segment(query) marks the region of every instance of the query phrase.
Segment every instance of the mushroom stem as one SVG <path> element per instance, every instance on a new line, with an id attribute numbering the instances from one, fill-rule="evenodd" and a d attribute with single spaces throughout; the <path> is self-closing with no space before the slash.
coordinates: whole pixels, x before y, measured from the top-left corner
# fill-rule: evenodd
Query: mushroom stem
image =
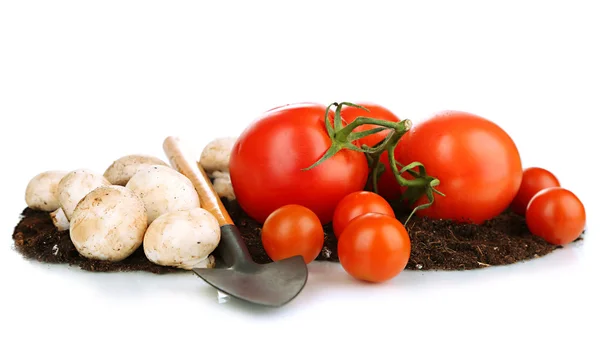
<path id="1" fill-rule="evenodd" d="M 230 174 L 227 172 L 214 171 L 213 175 L 214 179 L 213 180 L 213 186 L 216 192 L 221 198 L 225 198 L 231 201 L 235 200 L 235 195 L 231 181 Z"/>
<path id="2" fill-rule="evenodd" d="M 192 268 L 214 268 L 216 263 L 215 257 L 213 255 L 209 255 L 208 257 L 194 265 Z"/>
<path id="3" fill-rule="evenodd" d="M 53 223 L 58 230 L 59 231 L 65 231 L 69 229 L 70 225 L 70 223 L 61 207 L 59 208 L 54 211 L 50 213 L 51 218 Z"/>

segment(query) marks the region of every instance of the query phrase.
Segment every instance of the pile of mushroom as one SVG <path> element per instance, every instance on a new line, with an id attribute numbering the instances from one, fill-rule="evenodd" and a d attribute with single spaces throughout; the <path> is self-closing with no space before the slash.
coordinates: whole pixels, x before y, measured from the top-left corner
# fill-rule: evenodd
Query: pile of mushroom
<path id="1" fill-rule="evenodd" d="M 142 246 L 146 257 L 155 264 L 189 270 L 196 267 L 211 268 L 216 264 L 212 253 L 219 243 L 221 234 L 218 222 L 210 212 L 202 208 L 197 192 L 189 179 L 159 158 L 147 155 L 126 155 L 112 162 L 102 174 L 86 168 L 81 168 L 71 171 L 45 171 L 32 178 L 26 187 L 25 200 L 28 208 L 48 212 L 59 232 L 69 230 L 70 239 L 79 253 L 86 258 L 99 260 L 118 261 L 125 259 Z M 229 200 L 235 199 L 229 173 L 230 154 L 236 138 L 232 137 L 222 137 L 210 141 L 203 149 L 198 163 L 208 174 L 218 195 Z"/>

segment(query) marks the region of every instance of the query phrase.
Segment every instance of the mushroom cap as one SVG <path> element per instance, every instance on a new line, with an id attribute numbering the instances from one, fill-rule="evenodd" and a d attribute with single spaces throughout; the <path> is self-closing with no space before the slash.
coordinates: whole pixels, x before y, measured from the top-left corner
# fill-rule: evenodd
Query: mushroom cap
<path id="1" fill-rule="evenodd" d="M 60 181 L 68 172 L 64 171 L 53 170 L 40 173 L 32 178 L 29 182 L 26 188 L 25 197 L 26 203 L 29 208 L 49 212 L 54 211 L 60 207 L 60 204 L 58 198 L 58 185 Z"/>
<path id="2" fill-rule="evenodd" d="M 104 175 L 112 185 L 118 185 L 125 186 L 134 174 L 140 169 L 150 165 L 157 165 L 170 166 L 162 160 L 156 157 L 147 155 L 143 155 L 130 155 L 124 156 L 116 160 L 108 167 L 104 173 Z"/>
<path id="3" fill-rule="evenodd" d="M 210 176 L 214 171 L 229 172 L 229 166 L 231 151 L 237 139 L 236 137 L 220 137 L 212 140 L 205 146 L 201 153 L 199 163 Z"/>
<path id="4" fill-rule="evenodd" d="M 221 233 L 220 226 L 216 218 L 207 210 L 200 208 L 195 208 L 189 210 L 170 212 L 162 215 L 152 222 L 145 233 L 143 246 L 146 257 L 155 264 L 174 267 L 189 270 L 195 267 L 206 267 L 208 263 L 204 260 L 215 250 L 220 241 Z"/>
<path id="5" fill-rule="evenodd" d="M 91 170 L 85 169 L 79 169 L 67 173 L 60 181 L 58 187 L 58 197 L 60 205 L 64 212 L 66 218 L 70 221 L 75 208 L 81 199 L 90 192 L 98 187 L 109 186 L 110 182 L 102 175 Z"/>
<path id="6" fill-rule="evenodd" d="M 70 224 L 70 237 L 77 251 L 84 257 L 97 260 L 120 261 L 132 254 L 135 250 L 141 246 L 147 226 L 147 217 L 144 205 L 140 198 L 130 190 L 121 186 L 112 185 L 97 188 L 88 193 L 79 203 L 74 210 Z"/>
<path id="7" fill-rule="evenodd" d="M 152 165 L 139 170 L 129 181 L 125 187 L 130 189 L 141 198 L 145 205 L 147 211 L 149 224 L 153 222 L 156 218 L 166 213 L 174 211 L 191 209 L 200 207 L 200 202 L 198 194 L 189 178 L 177 171 L 169 167 L 160 165 Z"/>

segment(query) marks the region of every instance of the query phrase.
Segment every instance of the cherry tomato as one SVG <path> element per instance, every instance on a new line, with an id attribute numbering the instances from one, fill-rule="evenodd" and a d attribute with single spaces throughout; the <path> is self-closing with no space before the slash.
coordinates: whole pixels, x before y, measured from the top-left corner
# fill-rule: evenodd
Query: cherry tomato
<path id="1" fill-rule="evenodd" d="M 276 210 L 269 215 L 264 224 L 261 233 L 261 238 L 263 246 L 268 256 L 274 261 L 276 261 L 298 255 L 302 255 L 304 260 L 307 264 L 314 260 L 318 255 L 322 249 L 324 242 L 324 231 L 319 219 L 316 214 L 307 208 L 302 206 L 292 204 L 284 206 Z"/>
<path id="2" fill-rule="evenodd" d="M 410 256 L 411 246 L 408 234 L 401 222 L 390 216 L 377 213 L 368 213 L 353 219 L 343 232 L 338 241 L 338 256 L 343 269 L 356 279 L 372 282 L 381 282 L 391 279 L 400 273 L 406 266 Z"/>
<path id="3" fill-rule="evenodd" d="M 569 190 L 559 187 L 550 187 L 539 191 L 530 201 L 527 207 L 526 214 L 526 223 L 531 233 L 542 238 L 551 244 L 560 245 L 568 244 L 578 238 L 584 232 L 586 221 L 586 214 L 584 206 L 577 196 Z"/>
<path id="4" fill-rule="evenodd" d="M 399 122 L 400 120 L 395 114 L 388 109 L 378 104 L 367 102 L 359 102 L 354 104 L 360 105 L 370 110 L 368 112 L 363 109 L 350 106 L 344 106 L 341 111 L 341 115 L 348 124 L 354 121 L 357 117 L 361 116 L 384 120 L 392 122 Z M 359 140 L 360 145 L 367 145 L 371 147 L 375 146 L 378 142 L 382 141 L 389 133 L 391 129 L 387 129 L 377 133 L 369 135 Z M 369 124 L 363 124 L 352 131 L 355 132 L 360 132 L 380 127 L 378 126 Z"/>
<path id="5" fill-rule="evenodd" d="M 358 191 L 345 196 L 338 204 L 334 212 L 333 221 L 333 227 L 335 236 L 340 237 L 344 229 L 346 228 L 350 221 L 359 216 L 368 213 L 379 213 L 394 217 L 396 216 L 390 204 L 382 197 L 374 192 L 364 191 Z"/>
<path id="6" fill-rule="evenodd" d="M 366 183 L 369 169 L 365 155 L 360 152 L 345 149 L 310 170 L 303 170 L 316 162 L 332 144 L 325 127 L 325 106 L 311 103 L 300 103 L 276 108 L 265 113 L 252 123 L 238 138 L 232 149 L 230 160 L 230 172 L 232 184 L 238 202 L 243 210 L 251 217 L 261 223 L 277 208 L 290 204 L 297 204 L 308 208 L 318 216 L 322 224 L 331 222 L 335 207 L 340 200 L 349 193 L 362 190 Z M 334 117 L 332 110 L 330 119 Z"/>
<path id="7" fill-rule="evenodd" d="M 521 184 L 518 192 L 510 206 L 510 207 L 516 214 L 525 215 L 528 203 L 534 195 L 543 189 L 551 187 L 560 187 L 559 180 L 550 172 L 542 168 L 531 167 L 524 170 Z"/>
<path id="8" fill-rule="evenodd" d="M 438 113 L 423 121 L 416 123 L 401 139 L 395 151 L 396 160 L 405 165 L 415 161 L 422 163 L 430 176 L 438 178 L 441 183 L 436 188 L 446 196 L 436 195 L 434 204 L 428 208 L 416 211 L 418 215 L 460 221 L 467 221 L 477 224 L 497 216 L 508 207 L 516 195 L 521 183 L 523 173 L 519 151 L 510 136 L 496 124 L 480 116 L 460 111 L 447 111 Z M 390 175 L 394 179 L 386 159 L 386 170 L 383 175 Z M 427 199 L 423 196 L 415 205 L 426 203 Z M 402 192 L 401 186 L 396 185 L 396 196 Z M 412 177 L 405 173 L 406 178 Z"/>

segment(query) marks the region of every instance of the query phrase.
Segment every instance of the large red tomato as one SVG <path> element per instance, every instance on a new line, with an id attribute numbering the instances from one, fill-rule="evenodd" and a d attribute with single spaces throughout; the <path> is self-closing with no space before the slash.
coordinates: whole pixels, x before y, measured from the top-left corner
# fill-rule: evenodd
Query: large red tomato
<path id="1" fill-rule="evenodd" d="M 507 208 L 518 192 L 521 183 L 523 170 L 519 152 L 511 137 L 501 128 L 491 121 L 471 113 L 456 111 L 444 111 L 436 114 L 426 120 L 416 124 L 401 139 L 395 151 L 396 160 L 405 165 L 417 161 L 423 164 L 428 175 L 438 178 L 441 182 L 437 189 L 446 196 L 435 195 L 435 203 L 429 208 L 417 211 L 417 214 L 431 217 L 479 223 L 492 218 Z M 416 205 L 428 202 L 423 196 Z M 392 175 L 387 169 L 386 175 Z"/>
<path id="2" fill-rule="evenodd" d="M 345 149 L 310 170 L 303 170 L 317 161 L 332 144 L 325 127 L 325 106 L 312 103 L 299 103 L 275 108 L 265 113 L 251 124 L 238 138 L 232 149 L 230 160 L 230 172 L 232 184 L 238 202 L 243 210 L 250 216 L 261 223 L 275 210 L 285 205 L 294 204 L 303 206 L 314 212 L 323 224 L 331 222 L 336 205 L 346 194 L 364 189 L 368 175 L 368 165 L 364 153 Z"/>

